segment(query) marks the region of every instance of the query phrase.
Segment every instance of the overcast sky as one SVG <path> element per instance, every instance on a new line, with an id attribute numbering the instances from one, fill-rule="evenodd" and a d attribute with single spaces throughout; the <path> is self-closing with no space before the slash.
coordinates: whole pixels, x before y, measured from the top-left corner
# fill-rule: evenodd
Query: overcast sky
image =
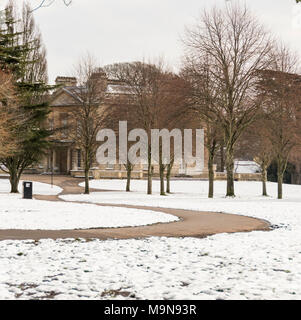
<path id="1" fill-rule="evenodd" d="M 56 0 L 50 7 L 38 9 L 35 13 L 36 20 L 41 30 L 48 54 L 49 74 L 52 83 L 57 75 L 71 75 L 73 65 L 78 61 L 79 57 L 88 52 L 92 53 L 99 61 L 103 65 L 116 62 L 131 61 L 139 59 L 163 56 L 170 65 L 178 66 L 182 53 L 182 45 L 180 39 L 185 26 L 193 23 L 203 8 L 214 5 L 223 5 L 232 1 L 220 0 L 73 0 L 73 4 L 66 8 L 60 0 Z M 301 4 L 296 5 L 295 0 L 237 0 L 242 3 L 247 3 L 264 24 L 280 38 L 284 40 L 301 54 Z M 29 0 L 33 7 L 42 0 Z M 7 0 L 0 0 L 1 7 Z M 20 3 L 24 0 L 15 0 Z M 300 19 L 298 24 L 298 15 Z"/>

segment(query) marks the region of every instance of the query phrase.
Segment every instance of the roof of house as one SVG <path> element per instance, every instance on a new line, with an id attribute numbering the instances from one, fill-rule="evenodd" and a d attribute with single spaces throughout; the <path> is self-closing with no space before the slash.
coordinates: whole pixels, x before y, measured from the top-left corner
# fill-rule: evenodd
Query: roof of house
<path id="1" fill-rule="evenodd" d="M 85 87 L 81 86 L 66 86 L 59 89 L 53 93 L 51 106 L 63 106 L 78 105 L 81 101 L 81 94 L 85 91 Z M 123 84 L 115 80 L 108 80 L 107 87 L 105 93 L 107 96 L 114 95 L 118 95 L 122 94 L 124 95 L 132 93 L 130 87 Z"/>
<path id="2" fill-rule="evenodd" d="M 78 105 L 81 101 L 81 95 L 85 90 L 84 86 L 69 85 L 62 87 L 53 93 L 51 105 L 54 106 L 63 106 Z M 123 95 L 132 94 L 132 91 L 130 87 L 124 84 L 117 80 L 113 79 L 106 79 L 107 85 L 105 93 L 107 97 L 111 95 Z M 69 77 L 58 77 L 63 79 L 64 78 L 69 79 Z"/>

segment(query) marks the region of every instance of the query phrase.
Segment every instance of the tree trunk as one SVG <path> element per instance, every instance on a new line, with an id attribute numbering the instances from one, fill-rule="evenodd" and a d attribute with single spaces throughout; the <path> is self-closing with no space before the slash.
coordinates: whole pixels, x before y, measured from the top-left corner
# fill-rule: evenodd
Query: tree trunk
<path id="1" fill-rule="evenodd" d="M 172 159 L 170 163 L 170 164 L 167 165 L 166 176 L 166 193 L 171 193 L 170 188 L 170 181 L 171 171 L 174 163 L 174 159 Z"/>
<path id="2" fill-rule="evenodd" d="M 266 183 L 267 179 L 267 170 L 266 166 L 263 166 L 262 169 L 262 195 L 264 196 L 268 196 L 267 191 Z"/>
<path id="3" fill-rule="evenodd" d="M 283 178 L 283 174 L 282 173 L 278 173 L 277 182 L 278 180 L 278 199 L 282 199 L 283 194 L 282 189 Z"/>
<path id="4" fill-rule="evenodd" d="M 11 193 L 19 193 L 18 188 L 18 186 L 20 178 L 20 176 L 22 175 L 18 174 L 17 170 L 11 170 L 9 171 L 10 177 Z"/>
<path id="5" fill-rule="evenodd" d="M 127 179 L 126 188 L 126 192 L 130 192 L 130 186 L 131 178 L 132 166 L 129 162 L 129 160 L 126 167 L 127 171 Z"/>
<path id="6" fill-rule="evenodd" d="M 283 178 L 287 163 L 287 160 L 286 160 L 282 158 L 278 158 L 277 161 L 277 173 L 278 191 L 278 199 L 282 199 L 283 195 L 283 189 L 282 191 L 283 182 Z"/>
<path id="7" fill-rule="evenodd" d="M 85 167 L 85 172 L 84 170 L 85 174 L 85 189 L 84 194 L 89 194 L 89 168 Z"/>
<path id="8" fill-rule="evenodd" d="M 160 138 L 159 151 L 159 165 L 160 183 L 160 195 L 163 196 L 165 195 L 164 181 L 164 177 L 165 165 L 163 164 L 162 153 L 162 142 Z"/>
<path id="9" fill-rule="evenodd" d="M 167 195 L 165 194 L 164 181 L 164 176 L 165 166 L 161 164 L 160 165 L 160 195 L 165 196 L 163 195 Z"/>
<path id="10" fill-rule="evenodd" d="M 230 146 L 229 148 L 227 145 L 226 152 L 226 161 L 227 179 L 227 191 L 226 196 L 234 197 L 235 196 L 234 189 L 234 152 L 233 147 Z"/>
<path id="11" fill-rule="evenodd" d="M 282 161 L 278 159 L 277 164 L 277 174 L 278 190 L 277 195 L 278 199 L 282 199 L 283 194 L 282 190 L 283 176 L 284 172 L 283 168 Z"/>
<path id="12" fill-rule="evenodd" d="M 148 152 L 148 169 L 147 176 L 148 174 L 147 179 L 148 180 L 147 187 L 147 194 L 152 194 L 152 180 L 153 168 L 151 162 L 151 149 L 149 145 Z"/>
<path id="13" fill-rule="evenodd" d="M 209 152 L 208 163 L 209 182 L 209 184 L 208 198 L 213 198 L 214 190 L 214 169 L 213 171 L 214 154 L 211 152 Z"/>
<path id="14" fill-rule="evenodd" d="M 220 146 L 220 172 L 224 172 L 224 166 L 225 168 L 224 159 L 224 146 L 222 143 Z"/>
<path id="15" fill-rule="evenodd" d="M 152 194 L 152 170 L 151 166 L 149 166 L 148 170 L 148 174 L 147 181 L 148 179 L 147 186 L 147 194 Z"/>
<path id="16" fill-rule="evenodd" d="M 172 170 L 169 170 L 170 164 L 167 166 L 166 177 L 166 193 L 171 193 L 170 190 L 170 171 Z"/>

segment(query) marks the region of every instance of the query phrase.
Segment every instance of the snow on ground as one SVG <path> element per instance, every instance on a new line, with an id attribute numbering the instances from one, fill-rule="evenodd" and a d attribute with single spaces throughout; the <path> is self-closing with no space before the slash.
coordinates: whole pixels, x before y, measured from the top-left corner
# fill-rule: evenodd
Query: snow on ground
<path id="1" fill-rule="evenodd" d="M 124 208 L 104 207 L 91 204 L 78 204 L 74 203 L 46 201 L 22 199 L 20 195 L 8 195 L 0 194 L 0 229 L 44 229 L 48 230 L 71 229 L 100 228 L 134 226 L 146 225 L 161 222 L 169 222 L 179 220 L 175 216 L 158 212 Z"/>
<path id="2" fill-rule="evenodd" d="M 159 180 L 153 181 L 154 195 L 146 195 L 145 191 L 147 182 L 143 180 L 132 180 L 132 188 L 133 192 L 127 193 L 123 191 L 101 192 L 95 192 L 88 195 L 64 195 L 60 197 L 67 201 L 77 200 L 95 203 L 121 203 L 135 205 L 144 205 L 158 207 L 178 208 L 194 210 L 222 212 L 251 216 L 267 220 L 276 225 L 301 225 L 301 186 L 295 185 L 283 185 L 284 199 L 280 200 L 276 199 L 277 189 L 277 183 L 267 183 L 267 187 L 270 197 L 261 197 L 261 182 L 240 181 L 235 183 L 236 198 L 225 198 L 226 181 L 215 181 L 215 199 L 207 199 L 208 182 L 197 180 L 177 180 L 171 181 L 172 194 L 164 197 L 159 195 Z M 93 180 L 90 187 L 111 190 L 124 190 L 125 186 L 125 180 Z"/>
<path id="3" fill-rule="evenodd" d="M 259 173 L 261 172 L 261 168 L 260 167 L 256 162 L 252 161 L 245 161 L 237 160 L 235 161 L 234 162 L 234 172 L 237 173 Z"/>
<path id="4" fill-rule="evenodd" d="M 37 182 L 33 182 L 33 194 L 46 195 L 56 195 L 58 194 L 63 190 L 59 187 L 54 185 L 52 186 L 49 184 Z M 8 179 L 0 179 L 0 193 L 5 193 L 10 192 L 10 184 Z M 23 181 L 20 181 L 18 187 L 19 192 L 22 193 L 23 187 Z"/>
<path id="5" fill-rule="evenodd" d="M 0 299 L 26 299 L 50 298 L 59 299 L 217 299 L 301 299 L 300 244 L 300 237 L 288 243 L 285 229 L 271 232 L 260 232 L 229 234 L 222 234 L 202 239 L 186 238 L 182 239 L 168 238 L 150 238 L 143 240 L 121 240 L 95 241 L 73 240 L 65 241 L 42 240 L 38 242 L 28 241 L 0 241 Z"/>
<path id="6" fill-rule="evenodd" d="M 225 182 L 216 182 L 216 199 L 206 199 L 207 181 L 172 181 L 172 189 L 178 193 L 161 198 L 157 193 L 151 196 L 145 195 L 146 181 L 133 181 L 133 187 L 137 192 L 127 193 L 122 191 L 95 193 L 89 196 L 77 195 L 75 200 L 114 203 L 125 203 L 237 213 L 267 219 L 279 227 L 271 231 L 256 231 L 248 233 L 220 234 L 201 239 L 191 238 L 178 239 L 174 238 L 150 238 L 142 240 L 70 240 L 12 241 L 0 241 L 0 299 L 8 298 L 35 299 L 39 298 L 70 299 L 201 299 L 301 299 L 301 203 L 300 198 L 301 186 L 284 185 L 285 200 L 260 197 L 260 182 L 236 182 L 237 197 L 233 199 L 224 198 Z M 92 187 L 123 190 L 125 182 L 117 180 L 92 181 Z M 271 194 L 276 194 L 276 185 L 269 182 L 268 187 Z M 70 200 L 72 196 L 62 196 Z M 157 181 L 154 187 L 158 191 Z"/>
<path id="7" fill-rule="evenodd" d="M 271 232 L 258 231 L 249 233 L 221 234 L 202 239 L 185 238 L 181 239 L 152 238 L 144 240 L 126 240 L 72 244 L 81 247 L 75 252 L 84 252 L 88 255 L 99 251 L 100 261 L 86 264 L 97 269 L 90 270 L 90 280 L 82 278 L 82 294 L 94 298 L 100 298 L 100 293 L 118 289 L 131 292 L 138 298 L 157 299 L 301 299 L 301 186 L 293 185 L 284 185 L 284 200 L 275 199 L 277 187 L 276 183 L 268 183 L 268 190 L 273 197 L 261 197 L 261 182 L 235 182 L 237 198 L 225 198 L 225 181 L 215 182 L 215 199 L 206 199 L 208 182 L 202 181 L 174 180 L 171 184 L 174 194 L 164 197 L 158 195 L 159 181 L 154 181 L 154 195 L 145 195 L 146 181 L 138 181 L 132 182 L 132 189 L 137 192 L 127 193 L 123 191 L 102 192 L 77 196 L 77 200 L 110 203 L 120 203 L 224 212 L 252 216 L 269 220 L 276 228 Z M 125 181 L 115 180 L 90 181 L 92 188 L 124 190 Z M 80 297 L 75 291 L 67 289 L 62 292 L 62 297 Z M 103 263 L 103 255 L 106 251 L 116 253 L 107 262 Z M 62 246 L 61 242 L 51 243 L 56 248 Z M 101 277 L 96 281 L 101 287 L 94 287 L 93 280 Z M 105 275 L 107 270 L 111 270 L 109 281 Z M 73 196 L 61 196 L 67 200 L 72 200 Z M 78 272 L 82 274 L 85 267 L 79 267 Z M 71 271 L 67 275 L 75 277 Z"/>

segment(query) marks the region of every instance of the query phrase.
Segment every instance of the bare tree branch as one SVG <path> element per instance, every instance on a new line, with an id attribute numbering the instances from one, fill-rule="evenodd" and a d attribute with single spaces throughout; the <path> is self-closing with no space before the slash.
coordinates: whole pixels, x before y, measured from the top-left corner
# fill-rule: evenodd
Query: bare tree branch
<path id="1" fill-rule="evenodd" d="M 51 6 L 55 1 L 56 0 L 42 0 L 38 6 L 33 9 L 32 8 L 32 12 L 38 10 L 38 9 Z M 72 1 L 73 0 L 62 0 L 65 5 L 67 6 L 71 5 Z"/>

